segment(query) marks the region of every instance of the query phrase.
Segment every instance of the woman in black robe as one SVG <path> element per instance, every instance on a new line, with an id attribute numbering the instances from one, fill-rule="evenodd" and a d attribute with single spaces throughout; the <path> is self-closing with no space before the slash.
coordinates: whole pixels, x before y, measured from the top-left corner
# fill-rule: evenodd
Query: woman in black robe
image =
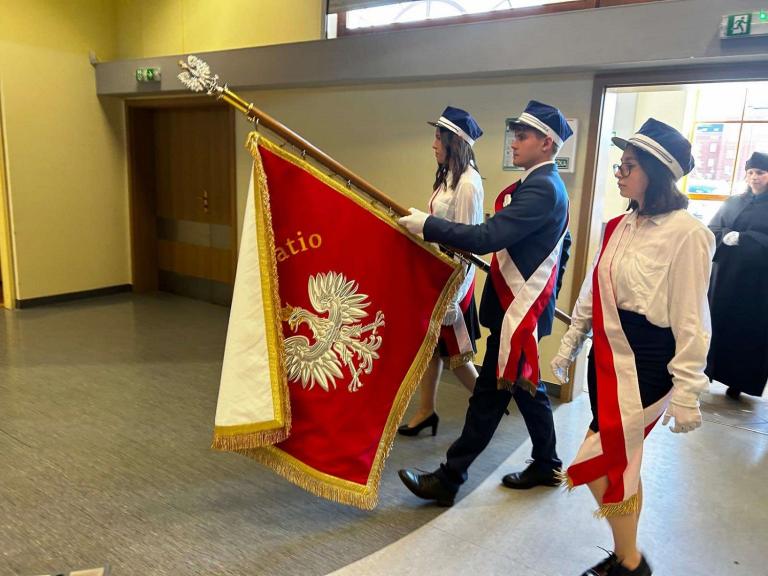
<path id="1" fill-rule="evenodd" d="M 712 379 L 728 385 L 728 397 L 737 399 L 741 392 L 756 396 L 762 395 L 768 376 L 768 154 L 755 152 L 746 163 L 748 189 L 745 193 L 729 198 L 713 218 L 709 226 L 716 237 L 717 242 L 709 293 L 712 322 L 712 338 L 706 374 Z"/>

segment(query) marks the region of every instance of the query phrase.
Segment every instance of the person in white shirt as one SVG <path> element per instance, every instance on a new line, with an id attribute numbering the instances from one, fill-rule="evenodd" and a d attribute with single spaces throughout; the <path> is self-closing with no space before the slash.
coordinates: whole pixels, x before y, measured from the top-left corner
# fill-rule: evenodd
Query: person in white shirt
<path id="1" fill-rule="evenodd" d="M 653 573 L 637 546 L 637 530 L 642 501 L 640 473 L 644 439 L 665 411 L 662 425 L 673 419 L 672 432 L 688 432 L 700 426 L 699 395 L 709 387 L 705 369 L 711 331 L 707 293 L 715 239 L 709 229 L 686 211 L 688 199 L 677 190 L 675 182 L 694 168 L 690 144 L 676 129 L 651 118 L 630 139 L 613 138 L 614 143 L 624 150 L 620 164 L 613 167 L 621 195 L 630 199 L 629 212 L 608 222 L 593 271 L 586 278 L 573 312 L 573 320 L 551 365 L 555 376 L 566 382 L 568 369 L 591 331 L 594 344 L 588 363 L 588 383 L 593 419 L 585 439 L 574 461 L 563 475 L 563 482 L 570 487 L 587 483 L 600 507 L 595 515 L 608 519 L 614 539 L 614 552 L 581 576 L 648 576 Z"/>
<path id="2" fill-rule="evenodd" d="M 483 222 L 483 187 L 473 151 L 474 142 L 482 135 L 482 131 L 472 116 L 467 111 L 448 106 L 438 120 L 429 124 L 435 127 L 435 137 L 432 146 L 437 162 L 437 168 L 433 191 L 429 204 L 429 214 L 453 222 L 475 225 Z M 438 383 L 445 363 L 471 393 L 478 375 L 473 362 L 476 346 L 475 342 L 481 333 L 474 299 L 475 267 L 466 264 L 466 275 L 443 321 L 436 351 L 427 368 L 420 385 L 420 400 L 418 408 L 407 423 L 400 426 L 397 431 L 404 436 L 416 436 L 424 428 L 431 428 L 432 435 L 436 435 L 439 419 L 436 409 Z"/>

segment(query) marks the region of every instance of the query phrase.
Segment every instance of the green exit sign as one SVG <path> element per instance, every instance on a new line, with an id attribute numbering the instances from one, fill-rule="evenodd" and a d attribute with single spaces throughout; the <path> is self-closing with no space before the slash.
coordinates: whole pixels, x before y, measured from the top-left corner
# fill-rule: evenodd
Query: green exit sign
<path id="1" fill-rule="evenodd" d="M 727 15 L 723 16 L 720 29 L 720 38 L 727 39 L 749 37 L 764 36 L 768 35 L 768 9 L 764 9 L 751 12 L 747 12 Z"/>

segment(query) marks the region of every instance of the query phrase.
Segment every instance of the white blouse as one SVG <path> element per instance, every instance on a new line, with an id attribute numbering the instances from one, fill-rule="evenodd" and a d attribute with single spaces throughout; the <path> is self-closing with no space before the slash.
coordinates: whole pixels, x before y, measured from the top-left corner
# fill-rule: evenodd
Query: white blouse
<path id="1" fill-rule="evenodd" d="M 699 395 L 708 388 L 709 380 L 704 373 L 711 334 L 711 325 L 707 294 L 715 245 L 714 236 L 708 228 L 685 210 L 681 209 L 665 214 L 639 220 L 637 211 L 625 216 L 612 234 L 619 242 L 611 267 L 611 278 L 618 308 L 644 315 L 650 323 L 660 327 L 671 327 L 675 340 L 675 355 L 667 366 L 674 383 L 672 402 L 682 406 L 697 407 Z M 572 323 L 562 342 L 560 353 L 569 357 L 575 356 L 583 341 L 592 331 L 592 271 L 585 280 L 573 312 Z"/>
<path id="2" fill-rule="evenodd" d="M 445 183 L 433 192 L 429 205 L 429 214 L 453 222 L 476 225 L 483 223 L 483 198 L 484 194 L 481 176 L 475 168 L 469 166 L 461 176 L 455 190 L 451 185 L 453 179 L 450 170 L 446 176 Z M 454 302 L 459 302 L 465 297 L 474 278 L 474 265 L 468 271 L 462 284 L 455 297 Z"/>

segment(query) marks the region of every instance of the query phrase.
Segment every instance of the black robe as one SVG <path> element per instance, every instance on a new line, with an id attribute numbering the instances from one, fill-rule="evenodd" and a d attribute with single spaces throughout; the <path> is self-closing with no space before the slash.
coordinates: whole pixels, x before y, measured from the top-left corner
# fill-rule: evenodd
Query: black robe
<path id="1" fill-rule="evenodd" d="M 728 199 L 714 217 L 709 226 L 717 238 L 709 296 L 713 331 L 706 372 L 709 377 L 750 395 L 761 395 L 768 379 L 768 192 L 757 195 L 748 192 Z M 723 244 L 723 237 L 730 231 L 739 231 L 739 244 L 734 247 Z"/>

